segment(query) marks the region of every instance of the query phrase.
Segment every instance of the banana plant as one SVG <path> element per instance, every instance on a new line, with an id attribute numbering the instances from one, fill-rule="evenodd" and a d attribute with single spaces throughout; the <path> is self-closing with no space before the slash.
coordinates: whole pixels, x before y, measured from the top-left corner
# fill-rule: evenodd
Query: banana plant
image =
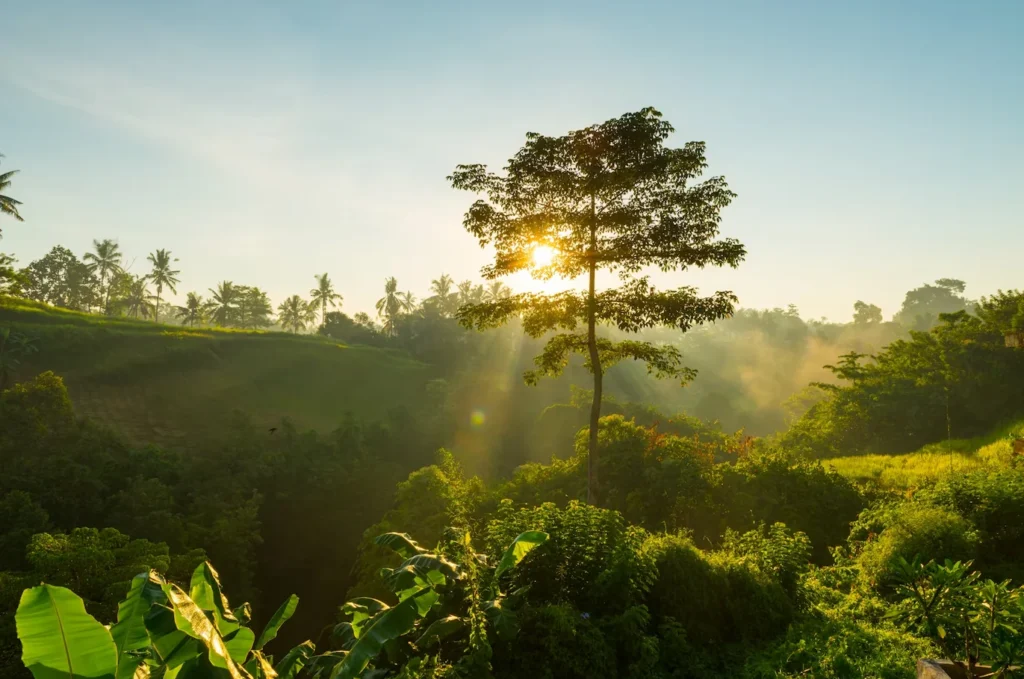
<path id="1" fill-rule="evenodd" d="M 298 597 L 291 595 L 274 614 L 258 638 L 248 625 L 251 615 L 248 603 L 232 609 L 223 593 L 217 571 L 207 562 L 196 568 L 187 591 L 152 571 L 134 577 L 124 600 L 119 603 L 116 621 L 106 627 L 86 612 L 83 600 L 66 588 L 44 584 L 24 591 L 16 615 L 17 632 L 23 647 L 23 662 L 36 679 L 269 679 L 295 679 L 311 659 L 316 648 L 308 641 L 290 650 L 277 664 L 263 650 L 297 609 Z"/>
<path id="2" fill-rule="evenodd" d="M 494 565 L 485 555 L 473 553 L 469 534 L 465 532 L 460 543 L 461 563 L 438 551 L 430 552 L 405 533 L 387 533 L 376 538 L 375 543 L 396 552 L 404 561 L 395 568 L 384 568 L 379 572 L 382 580 L 398 599 L 393 605 L 371 598 L 355 598 L 341 607 L 341 614 L 349 619 L 335 626 L 331 635 L 335 649 L 312 658 L 308 667 L 311 679 L 354 679 L 358 677 L 385 677 L 394 675 L 409 663 L 420 662 L 424 654 L 438 654 L 437 647 L 446 642 L 462 650 L 473 626 L 472 605 L 482 610 L 494 630 L 501 635 L 514 634 L 514 612 L 499 587 L 500 578 L 549 537 L 540 531 L 529 531 L 517 536 Z"/>

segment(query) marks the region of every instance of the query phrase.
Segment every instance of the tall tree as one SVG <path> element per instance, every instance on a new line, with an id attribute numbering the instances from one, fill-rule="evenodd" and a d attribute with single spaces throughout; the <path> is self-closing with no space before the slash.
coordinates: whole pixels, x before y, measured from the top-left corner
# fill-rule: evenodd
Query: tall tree
<path id="1" fill-rule="evenodd" d="M 881 323 L 883 319 L 882 310 L 878 306 L 858 300 L 854 305 L 854 315 L 853 319 L 855 324 L 876 324 Z"/>
<path id="2" fill-rule="evenodd" d="M 110 279 L 121 271 L 122 254 L 116 241 L 109 239 L 105 239 L 101 241 L 93 240 L 93 251 L 84 254 L 83 259 L 87 264 L 91 273 L 99 275 L 100 291 L 103 296 L 103 309 L 104 313 L 110 314 Z"/>
<path id="3" fill-rule="evenodd" d="M 204 301 L 202 297 L 193 291 L 186 294 L 186 300 L 185 305 L 176 307 L 176 315 L 181 321 L 183 325 L 188 325 L 193 328 L 197 323 L 202 323 L 204 319 Z"/>
<path id="4" fill-rule="evenodd" d="M 718 239 L 721 211 L 735 196 L 721 176 L 698 181 L 706 167 L 704 142 L 690 142 L 675 150 L 664 145 L 673 128 L 654 108 L 648 108 L 556 138 L 532 133 L 501 174 L 489 172 L 484 165 L 459 165 L 449 179 L 455 188 L 483 195 L 466 212 L 463 225 L 481 244 L 495 247 L 495 261 L 481 270 L 484 277 L 491 280 L 527 269 L 537 278 L 587 276 L 587 289 L 548 295 L 525 293 L 462 307 L 458 317 L 465 326 L 481 329 L 499 326 L 513 316 L 522 316 L 525 331 L 535 337 L 557 330 L 535 361 L 537 368 L 524 376 L 528 383 L 561 373 L 573 353 L 583 354 L 594 381 L 589 426 L 588 501 L 598 503 L 597 440 L 605 369 L 621 359 L 645 361 L 651 373 L 688 380 L 694 376 L 674 347 L 633 340 L 614 341 L 598 335 L 598 325 L 609 323 L 628 333 L 663 324 L 685 331 L 693 325 L 731 315 L 737 298 L 729 291 L 702 298 L 692 286 L 657 292 L 639 272 L 653 266 L 665 270 L 686 270 L 692 267 L 738 265 L 746 255 L 743 245 L 734 239 Z M 621 287 L 598 291 L 597 270 L 615 271 L 624 282 Z M 533 257 L 537 247 L 544 247 L 545 258 Z"/>
<path id="5" fill-rule="evenodd" d="M 409 290 L 398 295 L 401 306 L 402 312 L 408 314 L 415 312 L 417 308 L 417 299 L 414 293 Z"/>
<path id="6" fill-rule="evenodd" d="M 267 293 L 254 286 L 240 286 L 236 289 L 238 294 L 237 301 L 237 307 L 235 315 L 235 322 L 238 326 L 249 329 L 265 328 L 272 324 L 272 315 L 273 309 Z"/>
<path id="7" fill-rule="evenodd" d="M 205 311 L 208 317 L 216 326 L 228 326 L 232 324 L 237 308 L 239 292 L 235 285 L 230 281 L 223 281 L 214 289 L 209 289 L 211 296 L 205 304 Z"/>
<path id="8" fill-rule="evenodd" d="M 153 267 L 149 276 L 157 288 L 155 311 L 155 321 L 159 323 L 159 308 L 164 287 L 168 288 L 172 293 L 176 294 L 176 286 L 179 280 L 176 276 L 181 271 L 171 269 L 172 262 L 177 262 L 177 258 L 171 258 L 171 253 L 164 249 L 159 249 L 149 255 L 147 259 Z"/>
<path id="9" fill-rule="evenodd" d="M 974 304 L 963 296 L 967 284 L 959 279 L 943 278 L 935 281 L 934 285 L 928 284 L 907 292 L 900 310 L 895 315 L 893 320 L 911 329 L 928 330 L 938 323 L 941 314 L 973 309 Z"/>
<path id="10" fill-rule="evenodd" d="M 492 302 L 496 302 L 500 300 L 505 299 L 511 296 L 511 289 L 501 281 L 495 280 L 489 283 L 485 288 L 482 301 Z"/>
<path id="11" fill-rule="evenodd" d="M 98 297 L 97 292 L 98 282 L 84 262 L 80 261 L 69 249 L 56 245 L 51 251 L 41 258 L 31 263 L 24 271 L 26 280 L 25 293 L 28 298 L 71 309 L 87 310 L 96 304 Z"/>
<path id="12" fill-rule="evenodd" d="M 134 276 L 127 296 L 119 302 L 126 316 L 147 319 L 155 313 L 154 297 L 150 292 L 147 285 L 148 277 L 144 276 Z"/>
<path id="13" fill-rule="evenodd" d="M 329 278 L 327 273 L 314 276 L 318 286 L 310 291 L 312 304 L 320 308 L 321 326 L 325 325 L 328 306 L 335 307 L 340 305 L 343 299 L 341 295 L 336 293 L 332 283 Z"/>
<path id="14" fill-rule="evenodd" d="M 301 296 L 297 295 L 293 295 L 284 300 L 278 307 L 278 320 L 282 327 L 289 329 L 294 333 L 304 330 L 309 319 L 309 314 L 310 310 L 314 305 L 303 300 Z"/>
<path id="15" fill-rule="evenodd" d="M 398 288 L 397 279 L 394 277 L 388 277 L 385 282 L 385 295 L 377 301 L 376 308 L 378 315 L 383 321 L 383 333 L 389 336 L 394 336 L 397 330 L 396 322 L 402 311 L 403 305 Z"/>
<path id="16" fill-rule="evenodd" d="M 20 215 L 18 209 L 21 202 L 2 193 L 0 193 L 0 214 L 6 214 L 13 217 L 19 221 L 24 221 Z M 19 170 L 13 170 L 4 173 L 0 173 L 0 192 L 8 188 L 11 184 L 12 178 Z M 0 154 L 0 158 L 3 158 L 3 154 Z"/>

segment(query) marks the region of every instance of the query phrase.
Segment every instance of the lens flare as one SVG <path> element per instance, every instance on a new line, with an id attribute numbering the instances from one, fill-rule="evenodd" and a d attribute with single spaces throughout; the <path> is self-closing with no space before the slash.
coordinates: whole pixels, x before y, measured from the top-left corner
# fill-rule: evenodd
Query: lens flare
<path id="1" fill-rule="evenodd" d="M 534 267 L 545 267 L 551 265 L 554 259 L 556 254 L 555 248 L 545 245 L 537 245 L 533 250 L 532 255 L 532 259 Z"/>
<path id="2" fill-rule="evenodd" d="M 486 416 L 483 410 L 477 409 L 472 412 L 470 416 L 470 421 L 471 425 L 475 428 L 480 428 L 484 425 L 486 420 Z"/>

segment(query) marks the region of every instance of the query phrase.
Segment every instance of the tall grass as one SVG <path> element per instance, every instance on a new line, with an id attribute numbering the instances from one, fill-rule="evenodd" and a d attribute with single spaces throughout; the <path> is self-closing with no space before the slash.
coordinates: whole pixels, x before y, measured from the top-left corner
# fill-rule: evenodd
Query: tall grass
<path id="1" fill-rule="evenodd" d="M 838 472 L 854 481 L 887 490 L 905 490 L 919 487 L 951 473 L 963 473 L 983 468 L 1003 467 L 1009 465 L 1013 457 L 1012 442 L 1013 437 L 1024 437 L 1024 419 L 1000 428 L 988 436 L 930 444 L 912 453 L 897 455 L 865 455 L 834 458 L 825 462 Z"/>

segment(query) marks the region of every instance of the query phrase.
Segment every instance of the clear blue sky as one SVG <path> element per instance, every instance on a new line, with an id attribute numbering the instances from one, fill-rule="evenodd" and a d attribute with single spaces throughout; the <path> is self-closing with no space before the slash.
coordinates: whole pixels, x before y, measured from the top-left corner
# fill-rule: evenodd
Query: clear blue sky
<path id="1" fill-rule="evenodd" d="M 0 51 L 0 146 L 6 169 L 20 169 L 10 194 L 23 201 L 24 225 L 5 218 L 0 248 L 26 264 L 59 242 L 81 254 L 95 238 L 115 237 L 141 274 L 148 251 L 165 246 L 180 258 L 183 291 L 207 289 L 223 278 L 268 289 L 274 301 L 312 288 L 314 273 L 329 271 L 351 312 L 370 309 L 389 274 L 422 297 L 439 272 L 473 278 L 487 256 L 461 228 L 461 216 L 472 197 L 449 189 L 444 178 L 459 161 L 499 164 L 517 150 L 526 130 L 557 134 L 653 104 L 677 127 L 675 141 L 706 140 L 712 172 L 724 174 L 739 197 L 724 215 L 723 231 L 746 242 L 750 256 L 739 270 L 657 276 L 658 284 L 735 290 L 746 307 L 798 306 L 805 317 L 847 318 L 856 298 L 877 303 L 890 315 L 908 288 L 945 276 L 964 278 L 971 296 L 1024 285 L 1024 6 L 1021 0 L 840 2 L 300 2 L 37 2 L 3 3 L 4 31 Z"/>

